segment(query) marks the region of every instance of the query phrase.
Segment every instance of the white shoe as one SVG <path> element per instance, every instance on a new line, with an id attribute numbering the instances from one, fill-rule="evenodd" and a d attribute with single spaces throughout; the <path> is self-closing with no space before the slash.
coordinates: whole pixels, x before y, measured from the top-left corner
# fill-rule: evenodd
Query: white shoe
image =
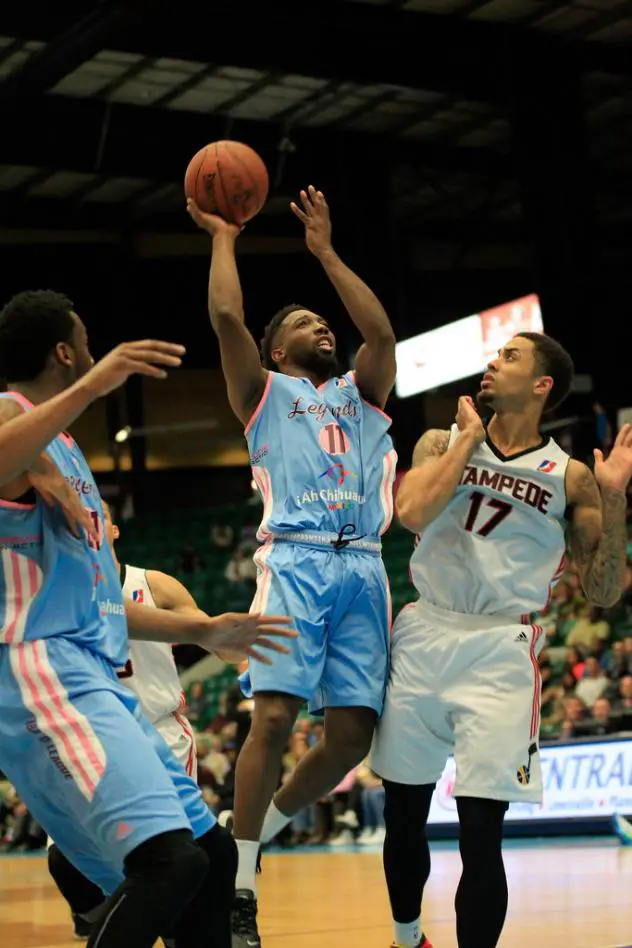
<path id="1" fill-rule="evenodd" d="M 352 830 L 358 830 L 359 824 L 356 812 L 353 810 L 348 810 L 343 814 L 335 819 L 336 825 Z"/>
<path id="2" fill-rule="evenodd" d="M 373 830 L 363 839 L 357 840 L 361 845 L 368 846 L 372 846 L 383 845 L 385 838 L 385 829 L 381 827 Z"/>
<path id="3" fill-rule="evenodd" d="M 330 841 L 328 845 L 332 847 L 354 845 L 354 840 L 353 833 L 348 829 L 343 829 L 336 838 Z"/>
<path id="4" fill-rule="evenodd" d="M 356 838 L 356 843 L 360 845 L 366 845 L 368 841 L 374 832 L 374 829 L 369 827 L 365 827 L 362 831 L 357 839 Z"/>

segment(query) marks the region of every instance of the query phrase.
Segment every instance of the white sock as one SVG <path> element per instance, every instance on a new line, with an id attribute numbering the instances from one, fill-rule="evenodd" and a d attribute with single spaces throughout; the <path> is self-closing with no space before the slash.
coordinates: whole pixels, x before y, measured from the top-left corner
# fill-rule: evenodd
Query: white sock
<path id="1" fill-rule="evenodd" d="M 235 839 L 238 851 L 238 868 L 235 886 L 236 890 L 244 889 L 252 891 L 256 897 L 256 869 L 259 847 L 260 845 L 258 841 L 245 840 Z"/>
<path id="2" fill-rule="evenodd" d="M 284 815 L 276 806 L 273 800 L 270 804 L 264 820 L 261 835 L 261 843 L 267 843 L 277 835 L 290 823 L 293 817 Z"/>
<path id="3" fill-rule="evenodd" d="M 407 924 L 394 922 L 395 944 L 400 948 L 417 948 L 421 940 L 422 936 L 421 920 L 420 917 L 415 921 Z"/>

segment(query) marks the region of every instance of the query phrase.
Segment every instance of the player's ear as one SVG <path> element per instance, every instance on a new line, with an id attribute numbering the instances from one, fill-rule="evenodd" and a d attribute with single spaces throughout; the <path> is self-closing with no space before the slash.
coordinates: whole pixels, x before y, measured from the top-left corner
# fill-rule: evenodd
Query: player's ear
<path id="1" fill-rule="evenodd" d="M 72 348 L 67 342 L 61 342 L 56 344 L 54 351 L 54 354 L 57 361 L 66 366 L 70 366 L 74 364 L 75 360 L 74 350 Z"/>
<path id="2" fill-rule="evenodd" d="M 549 376 L 542 376 L 537 378 L 534 385 L 534 393 L 545 398 L 549 394 L 553 386 L 553 378 Z"/>
<path id="3" fill-rule="evenodd" d="M 275 346 L 271 351 L 272 360 L 276 363 L 282 362 L 286 355 L 285 350 L 282 346 Z"/>
<path id="4" fill-rule="evenodd" d="M 118 526 L 114 523 L 112 528 L 113 532 L 113 539 L 117 541 L 120 537 L 120 532 Z"/>

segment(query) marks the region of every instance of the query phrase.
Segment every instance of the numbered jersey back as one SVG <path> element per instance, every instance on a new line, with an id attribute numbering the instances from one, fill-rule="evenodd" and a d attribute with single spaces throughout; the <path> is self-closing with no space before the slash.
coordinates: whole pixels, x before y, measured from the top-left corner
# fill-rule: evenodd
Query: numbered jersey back
<path id="1" fill-rule="evenodd" d="M 179 710 L 183 703 L 182 690 L 171 646 L 165 643 L 134 640 L 130 640 L 129 660 L 124 670 L 119 673 L 119 678 L 137 694 L 143 711 L 152 724 Z M 124 566 L 123 593 L 126 598 L 150 607 L 155 607 L 155 603 L 145 570 L 128 565 Z"/>
<path id="2" fill-rule="evenodd" d="M 47 445 L 47 452 L 90 513 L 97 529 L 98 541 L 89 541 L 84 530 L 79 538 L 72 534 L 59 507 L 50 508 L 37 495 L 32 503 L 0 502 L 0 643 L 11 644 L 57 636 L 64 636 L 100 655 L 117 667 L 127 660 L 127 624 L 117 569 L 110 548 L 103 535 L 103 511 L 99 491 L 83 454 L 70 435 L 62 434 Z M 19 393 L 8 392 L 0 396 L 15 401 L 27 412 L 34 406 Z"/>
<path id="3" fill-rule="evenodd" d="M 444 510 L 420 536 L 411 560 L 411 576 L 421 598 L 447 610 L 472 614 L 501 614 L 518 617 L 542 610 L 548 601 L 551 588 L 563 572 L 565 544 L 564 515 L 566 507 L 565 476 L 569 458 L 553 440 L 547 439 L 534 449 L 505 459 L 489 441 L 478 446 L 465 470 L 454 497 Z M 459 435 L 454 425 L 450 435 L 450 446 Z"/>
<path id="4" fill-rule="evenodd" d="M 270 534 L 292 531 L 312 531 L 336 533 L 348 523 L 353 523 L 357 533 L 376 538 L 388 528 L 393 512 L 392 489 L 397 459 L 388 431 L 392 422 L 384 413 L 362 399 L 353 372 L 329 380 L 317 388 L 307 379 L 270 372 L 264 396 L 245 431 L 255 480 L 265 505 L 258 536 L 263 542 Z"/>

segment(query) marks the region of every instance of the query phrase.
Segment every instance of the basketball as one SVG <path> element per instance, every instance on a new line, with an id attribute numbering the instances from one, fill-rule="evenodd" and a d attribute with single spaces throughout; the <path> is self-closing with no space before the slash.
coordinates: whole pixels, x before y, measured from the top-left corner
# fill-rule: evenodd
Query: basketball
<path id="1" fill-rule="evenodd" d="M 223 140 L 206 145 L 195 154 L 187 167 L 184 185 L 186 197 L 194 200 L 202 211 L 219 215 L 225 220 L 240 225 L 250 220 L 260 211 L 266 200 L 269 186 L 268 172 L 260 156 L 249 146 L 235 141 Z"/>

